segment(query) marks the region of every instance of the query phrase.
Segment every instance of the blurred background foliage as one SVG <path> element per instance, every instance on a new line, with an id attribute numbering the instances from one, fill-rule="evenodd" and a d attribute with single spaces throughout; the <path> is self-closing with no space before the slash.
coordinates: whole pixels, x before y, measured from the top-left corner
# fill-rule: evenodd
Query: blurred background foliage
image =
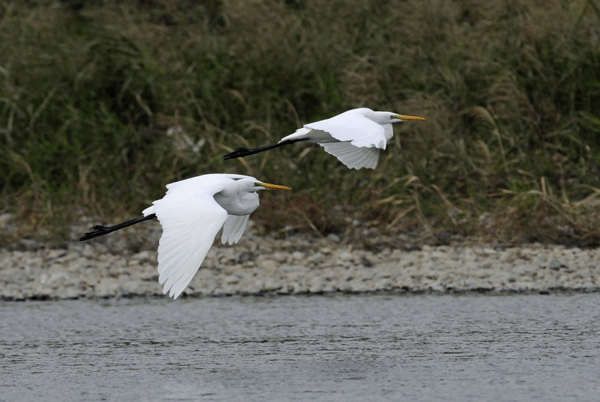
<path id="1" fill-rule="evenodd" d="M 354 241 L 376 232 L 390 234 L 417 232 L 433 243 L 445 243 L 454 236 L 466 236 L 483 241 L 547 241 L 590 246 L 599 244 L 600 178 L 600 3 L 596 0 L 219 0 L 89 0 L 0 2 L 0 213 L 15 213 L 24 224 L 13 237 L 62 235 L 60 229 L 84 216 L 111 222 L 135 216 L 153 200 L 162 197 L 166 183 L 205 173 L 220 172 L 248 174 L 265 181 L 294 187 L 290 194 L 262 194 L 262 207 L 252 217 L 266 230 L 284 234 L 294 231 L 311 231 L 323 236 L 332 233 Z M 222 161 L 222 155 L 240 146 L 260 146 L 273 143 L 307 122 L 324 119 L 356 106 L 426 117 L 426 123 L 400 123 L 376 170 L 349 170 L 319 147 L 300 144 L 233 161 Z"/>

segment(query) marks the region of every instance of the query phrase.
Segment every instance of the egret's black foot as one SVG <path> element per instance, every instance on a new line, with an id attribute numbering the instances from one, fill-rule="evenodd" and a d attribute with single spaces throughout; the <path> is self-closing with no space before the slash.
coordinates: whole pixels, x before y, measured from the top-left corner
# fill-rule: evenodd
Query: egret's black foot
<path id="1" fill-rule="evenodd" d="M 241 147 L 237 148 L 234 152 L 224 155 L 223 159 L 225 160 L 243 157 L 255 154 L 269 150 L 302 141 L 307 141 L 311 138 L 302 138 L 300 139 L 296 139 L 283 141 L 275 144 L 252 149 L 253 148 L 247 148 Z"/>
<path id="2" fill-rule="evenodd" d="M 111 232 L 110 227 L 100 225 L 96 225 L 90 228 L 91 232 L 86 232 L 80 239 L 80 241 L 84 241 L 93 238 L 107 234 Z"/>
<path id="3" fill-rule="evenodd" d="M 92 230 L 84 234 L 79 240 L 84 241 L 107 234 L 120 229 L 142 222 L 148 220 L 155 219 L 157 214 L 151 214 L 149 215 L 140 217 L 129 220 L 113 226 L 96 225 L 90 228 Z"/>
<path id="4" fill-rule="evenodd" d="M 240 147 L 235 150 L 235 151 L 225 155 L 223 157 L 224 160 L 235 159 L 235 158 L 244 157 L 253 154 L 253 149 L 241 147 Z"/>

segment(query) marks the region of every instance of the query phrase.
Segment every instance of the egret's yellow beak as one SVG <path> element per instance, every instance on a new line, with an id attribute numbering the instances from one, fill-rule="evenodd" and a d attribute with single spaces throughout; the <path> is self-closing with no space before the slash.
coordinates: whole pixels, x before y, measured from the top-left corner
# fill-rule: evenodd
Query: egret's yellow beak
<path id="1" fill-rule="evenodd" d="M 264 187 L 267 189 L 278 190 L 292 190 L 291 188 L 284 186 L 266 183 L 258 182 L 257 181 L 256 185 Z"/>
<path id="2" fill-rule="evenodd" d="M 411 116 L 403 115 L 395 115 L 394 118 L 397 118 L 403 120 L 410 120 L 421 121 L 425 121 L 426 119 L 422 117 Z"/>

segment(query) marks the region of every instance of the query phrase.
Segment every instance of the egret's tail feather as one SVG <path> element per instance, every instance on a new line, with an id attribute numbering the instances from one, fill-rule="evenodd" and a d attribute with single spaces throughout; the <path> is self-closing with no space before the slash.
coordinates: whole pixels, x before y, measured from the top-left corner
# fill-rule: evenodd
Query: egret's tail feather
<path id="1" fill-rule="evenodd" d="M 113 226 L 108 226 L 96 225 L 90 228 L 92 230 L 84 234 L 79 240 L 84 241 L 110 233 L 115 231 L 144 221 L 149 220 L 156 218 L 156 214 L 151 214 L 149 215 L 140 217 L 129 220 Z"/>
<path id="2" fill-rule="evenodd" d="M 309 139 L 296 139 L 294 140 L 288 140 L 280 142 L 276 144 L 261 147 L 257 148 L 246 148 L 242 147 L 238 148 L 233 152 L 230 153 L 223 156 L 223 159 L 226 160 L 244 157 L 272 149 L 302 141 L 305 141 Z"/>

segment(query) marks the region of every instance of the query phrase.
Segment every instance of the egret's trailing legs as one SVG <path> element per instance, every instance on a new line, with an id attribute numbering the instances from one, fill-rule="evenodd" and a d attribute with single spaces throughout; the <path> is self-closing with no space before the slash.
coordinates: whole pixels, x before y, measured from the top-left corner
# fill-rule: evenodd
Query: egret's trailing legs
<path id="1" fill-rule="evenodd" d="M 251 155 L 272 149 L 302 141 L 308 141 L 308 139 L 296 139 L 294 140 L 288 140 L 280 142 L 276 144 L 255 148 L 250 148 L 238 147 L 235 151 L 223 156 L 224 161 L 225 160 L 248 156 Z"/>
<path id="2" fill-rule="evenodd" d="M 113 226 L 108 226 L 96 225 L 90 228 L 92 231 L 84 234 L 79 240 L 84 241 L 110 233 L 120 229 L 122 229 L 144 221 L 154 219 L 156 218 L 156 214 L 151 214 L 147 216 L 143 216 L 126 221 Z"/>

